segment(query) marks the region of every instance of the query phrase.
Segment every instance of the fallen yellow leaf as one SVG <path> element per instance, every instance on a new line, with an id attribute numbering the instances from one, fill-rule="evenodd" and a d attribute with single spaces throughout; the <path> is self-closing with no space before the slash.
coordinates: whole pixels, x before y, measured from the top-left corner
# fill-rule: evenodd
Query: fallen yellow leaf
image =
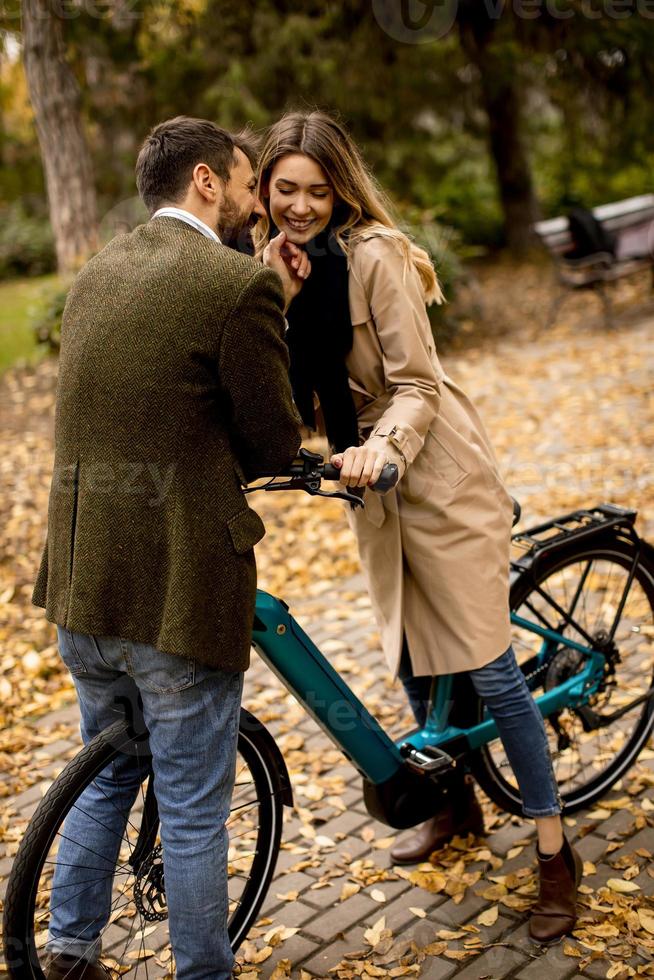
<path id="1" fill-rule="evenodd" d="M 626 881 L 623 879 L 612 878 L 607 881 L 607 887 L 616 892 L 621 893 L 628 893 L 640 890 L 640 886 L 632 881 Z"/>
<path id="2" fill-rule="evenodd" d="M 357 883 L 353 882 L 345 882 L 341 890 L 340 899 L 341 902 L 346 900 L 354 895 L 360 891 L 361 885 Z"/>
<path id="3" fill-rule="evenodd" d="M 654 911 L 640 907 L 637 912 L 641 927 L 654 936 Z"/>
<path id="4" fill-rule="evenodd" d="M 491 926 L 495 924 L 498 918 L 499 912 L 499 906 L 493 906 L 483 911 L 477 918 L 477 923 L 483 926 Z"/>

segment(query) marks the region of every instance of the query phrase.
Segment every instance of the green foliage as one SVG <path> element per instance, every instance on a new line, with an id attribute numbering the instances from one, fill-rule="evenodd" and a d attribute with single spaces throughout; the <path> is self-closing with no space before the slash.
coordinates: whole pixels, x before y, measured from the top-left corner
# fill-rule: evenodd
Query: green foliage
<path id="1" fill-rule="evenodd" d="M 0 280 L 17 276 L 40 276 L 55 269 L 55 255 L 52 235 L 49 224 L 45 218 L 29 214 L 25 209 L 21 201 L 0 208 Z"/>
<path id="2" fill-rule="evenodd" d="M 20 360 L 34 362 L 43 352 L 36 344 L 33 326 L 33 319 L 38 309 L 43 305 L 45 298 L 58 288 L 56 276 L 49 276 L 40 278 L 22 279 L 0 282 L 0 373 Z"/>
<path id="3" fill-rule="evenodd" d="M 33 308 L 31 318 L 32 329 L 35 340 L 46 352 L 57 353 L 60 347 L 62 318 L 70 284 L 59 280 L 50 289 L 44 293 L 39 304 Z"/>
<path id="4" fill-rule="evenodd" d="M 446 302 L 442 304 L 431 304 L 427 309 L 434 336 L 439 350 L 447 349 L 460 331 L 462 313 L 455 303 L 458 287 L 467 277 L 466 260 L 478 257 L 484 251 L 478 247 L 465 244 L 459 232 L 455 229 L 444 225 L 438 220 L 436 209 L 422 211 L 414 208 L 407 208 L 403 215 L 402 227 L 416 243 L 426 250 L 436 270 Z"/>
<path id="5" fill-rule="evenodd" d="M 440 221 L 457 230 L 462 241 L 492 247 L 502 244 L 504 218 L 490 146 L 492 130 L 485 107 L 488 90 L 464 42 L 462 21 L 467 17 L 489 33 L 494 78 L 516 80 L 523 103 L 523 134 L 543 215 L 559 214 L 574 200 L 591 205 L 651 190 L 654 183 L 654 62 L 651 57 L 652 21 L 636 14 L 620 17 L 585 15 L 582 0 L 563 0 L 552 9 L 565 8 L 566 16 L 556 16 L 544 3 L 530 16 L 517 16 L 506 3 L 501 17 L 484 26 L 488 4 L 458 3 L 459 20 L 445 36 L 404 44 L 393 39 L 378 22 L 380 5 L 364 0 L 256 0 L 139 0 L 125 5 L 109 0 L 98 17 L 79 4 L 65 26 L 69 57 L 80 83 L 100 202 L 107 212 L 135 195 L 133 168 L 139 144 L 153 123 L 179 113 L 206 116 L 231 129 L 249 122 L 263 129 L 288 109 L 319 106 L 342 116 L 378 179 L 397 201 L 436 211 Z M 43 194 L 42 177 L 34 172 L 38 155 L 35 131 L 21 95 L 22 80 L 6 58 L 0 82 L 0 200 L 15 200 L 27 192 Z M 19 19 L 11 16 L 4 25 L 19 38 Z"/>

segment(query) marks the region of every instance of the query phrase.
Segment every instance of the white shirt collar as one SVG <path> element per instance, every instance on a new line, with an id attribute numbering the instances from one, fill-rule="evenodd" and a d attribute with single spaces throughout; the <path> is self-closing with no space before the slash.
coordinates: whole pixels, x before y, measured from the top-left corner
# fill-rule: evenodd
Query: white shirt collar
<path id="1" fill-rule="evenodd" d="M 219 243 L 222 243 L 216 232 L 200 219 L 186 210 L 176 207 L 169 206 L 158 209 L 152 216 L 153 219 L 159 217 L 173 217 L 185 222 L 207 237 Z"/>

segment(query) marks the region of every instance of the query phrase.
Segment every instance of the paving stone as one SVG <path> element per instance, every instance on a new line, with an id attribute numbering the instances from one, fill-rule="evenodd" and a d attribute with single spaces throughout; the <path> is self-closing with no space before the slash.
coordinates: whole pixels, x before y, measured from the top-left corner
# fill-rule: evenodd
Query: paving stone
<path id="1" fill-rule="evenodd" d="M 50 730 L 60 724 L 66 724 L 73 723 L 78 726 L 79 724 L 79 709 L 77 699 L 73 696 L 72 700 L 58 709 L 42 716 L 33 722 L 35 728 L 40 729 Z"/>
<path id="2" fill-rule="evenodd" d="M 602 837 L 608 840 L 614 839 L 619 840 L 621 836 L 632 829 L 635 819 L 634 815 L 629 810 L 617 810 L 608 818 L 600 823 L 595 824 L 591 820 L 592 828 L 592 832 L 597 836 Z M 601 808 L 601 802 L 596 805 L 595 809 Z M 582 822 L 581 817 L 578 822 Z"/>
<path id="3" fill-rule="evenodd" d="M 517 825 L 510 821 L 501 828 L 486 835 L 486 840 L 489 847 L 493 853 L 500 855 L 505 855 L 511 847 L 515 846 L 516 841 L 529 838 L 533 833 L 533 825 L 527 821 L 520 821 Z"/>
<path id="4" fill-rule="evenodd" d="M 39 759 L 57 759 L 66 760 L 70 758 L 79 751 L 79 746 L 69 740 L 60 739 L 41 747 L 34 752 L 34 758 Z"/>
<path id="5" fill-rule="evenodd" d="M 597 892 L 600 888 L 604 887 L 609 879 L 622 877 L 623 872 L 615 869 L 604 863 L 601 863 L 596 866 L 597 870 L 595 874 L 588 876 L 584 879 L 584 883 L 590 886 Z"/>
<path id="6" fill-rule="evenodd" d="M 37 782 L 23 791 L 19 794 L 12 798 L 10 806 L 12 811 L 16 813 L 20 813 L 23 807 L 31 804 L 35 802 L 40 802 L 43 796 L 43 792 L 41 783 Z"/>
<path id="7" fill-rule="evenodd" d="M 421 980 L 446 980 L 456 974 L 459 967 L 458 963 L 438 957 L 428 957 L 423 962 L 420 976 Z"/>
<path id="8" fill-rule="evenodd" d="M 633 881 L 640 886 L 643 895 L 651 896 L 654 895 L 654 879 L 647 873 L 647 865 L 645 865 L 639 875 L 634 878 Z"/>
<path id="9" fill-rule="evenodd" d="M 18 819 L 26 824 L 31 819 L 39 805 L 43 795 L 40 791 L 39 796 L 37 800 L 29 804 L 25 804 L 21 807 L 16 819 Z"/>
<path id="10" fill-rule="evenodd" d="M 592 961 L 583 969 L 583 976 L 586 978 L 592 978 L 592 980 L 605 980 L 607 971 L 612 961 L 608 958 L 602 957 L 602 958 Z M 635 967 L 644 961 L 637 957 L 627 961 Z"/>
<path id="11" fill-rule="evenodd" d="M 300 830 L 304 823 L 295 815 L 289 809 L 285 810 L 282 832 L 282 839 L 286 844 L 297 840 L 301 837 Z"/>
<path id="12" fill-rule="evenodd" d="M 453 929 L 475 918 L 484 908 L 488 907 L 488 901 L 474 894 L 473 890 L 469 888 L 466 893 L 462 903 L 455 904 L 452 899 L 448 899 L 435 910 L 434 914 L 436 918 L 446 926 Z"/>
<path id="13" fill-rule="evenodd" d="M 349 763 L 345 762 L 337 766 L 329 771 L 330 777 L 342 779 L 348 784 L 355 786 L 359 789 L 359 795 L 361 798 L 361 777 L 357 770 Z"/>
<path id="14" fill-rule="evenodd" d="M 633 836 L 628 839 L 624 846 L 624 851 L 628 853 L 636 850 L 639 848 L 645 848 L 654 854 L 654 828 L 648 825 Z M 616 849 L 615 856 L 624 852 Z"/>
<path id="15" fill-rule="evenodd" d="M 515 872 L 526 867 L 536 867 L 536 840 L 525 846 L 519 854 L 512 858 L 505 859 L 501 869 L 498 873 L 507 874 Z M 472 870 L 476 867 L 483 870 L 488 867 L 486 861 L 479 864 L 465 865 Z M 492 874 L 493 872 L 487 872 Z"/>
<path id="16" fill-rule="evenodd" d="M 280 902 L 274 899 L 263 904 L 260 915 L 273 918 L 275 926 L 279 924 L 289 927 L 302 927 L 310 920 L 314 918 L 319 911 L 316 907 L 311 906 L 299 900 L 291 902 Z"/>
<path id="17" fill-rule="evenodd" d="M 117 923 L 112 923 L 103 933 L 102 939 L 103 951 L 110 953 L 118 958 L 126 951 L 126 944 L 130 938 L 129 931 L 123 928 Z M 156 948 L 152 943 L 149 936 L 148 946 L 151 948 Z"/>
<path id="18" fill-rule="evenodd" d="M 337 851 L 338 859 L 339 863 L 348 862 L 361 858 L 371 854 L 371 845 L 356 837 L 349 836 L 338 842 Z M 316 878 L 321 877 L 324 872 L 325 868 L 322 863 L 321 866 L 307 869 L 308 873 L 312 874 Z M 336 852 L 332 851 L 328 853 L 330 857 Z"/>
<path id="19" fill-rule="evenodd" d="M 482 944 L 490 944 L 498 941 L 510 933 L 509 940 L 510 942 L 516 929 L 516 921 L 511 915 L 509 911 L 500 906 L 500 913 L 495 923 L 491 926 L 485 926 L 481 925 L 476 921 L 476 917 L 470 921 L 471 926 L 473 923 L 480 931 L 478 936 L 481 940 Z"/>
<path id="20" fill-rule="evenodd" d="M 570 965 L 570 957 L 563 957 L 563 940 L 549 947 L 543 947 L 533 941 L 529 935 L 529 916 L 527 912 L 516 919 L 516 925 L 501 939 L 508 943 L 530 961 L 540 960 L 546 955 L 551 957 L 553 962 L 567 960 Z M 578 969 L 578 964 L 572 961 L 571 965 L 572 969 Z"/>
<path id="21" fill-rule="evenodd" d="M 329 907 L 319 919 L 313 921 L 314 928 L 306 927 L 303 932 L 310 936 L 315 936 L 328 942 L 335 937 L 337 933 L 346 931 L 365 917 L 373 914 L 373 909 L 380 917 L 384 913 L 379 909 L 379 905 L 363 892 L 360 892 L 345 901 Z"/>
<path id="22" fill-rule="evenodd" d="M 366 821 L 369 817 L 362 800 L 360 780 L 359 780 L 347 786 L 345 790 L 337 794 L 340 797 L 347 808 L 347 812 L 356 812 L 365 815 Z"/>
<path id="23" fill-rule="evenodd" d="M 521 945 L 521 951 L 533 957 L 526 967 L 517 974 L 518 980 L 566 980 L 577 972 L 578 965 L 573 958 L 564 955 L 562 942 L 539 953 L 538 947 L 528 940 Z"/>
<path id="24" fill-rule="evenodd" d="M 425 922 L 437 922 L 435 909 L 446 901 L 446 896 L 433 894 L 424 889 L 412 887 L 384 906 L 387 926 L 394 932 L 398 932 L 405 927 L 410 927 L 414 924 Z M 427 918 L 423 919 L 411 912 L 411 907 L 424 909 L 428 914 Z M 438 927 L 442 929 L 443 923 L 438 921 Z"/>
<path id="25" fill-rule="evenodd" d="M 439 932 L 443 931 L 444 927 L 443 923 L 438 920 L 438 909 L 436 909 L 431 917 L 424 919 L 417 920 L 417 924 L 408 926 L 408 933 L 415 941 L 418 946 L 425 946 L 432 942 L 436 942 L 440 940 Z M 509 916 L 499 915 L 495 923 L 489 927 L 476 925 L 475 919 L 471 920 L 471 924 L 475 924 L 479 931 L 474 937 L 480 939 L 482 943 L 486 945 L 498 941 L 507 931 L 515 928 L 515 923 Z M 458 941 L 451 940 L 452 948 L 462 948 Z M 473 938 L 473 933 L 468 935 L 468 939 Z M 464 942 L 463 938 L 460 942 Z"/>
<path id="26" fill-rule="evenodd" d="M 347 810 L 333 817 L 325 823 L 320 826 L 318 832 L 332 838 L 338 832 L 343 832 L 347 835 L 358 836 L 358 831 L 365 826 L 367 826 L 370 818 L 366 819 L 360 813 L 355 810 Z"/>
<path id="27" fill-rule="evenodd" d="M 340 900 L 340 895 L 345 884 L 351 880 L 345 875 L 341 877 L 331 879 L 325 887 L 311 889 L 303 895 L 303 900 L 322 908 L 332 905 Z M 362 888 L 360 892 L 369 896 L 372 890 L 377 889 L 383 891 L 387 899 L 386 903 L 375 903 L 375 905 L 383 911 L 398 895 L 408 891 L 411 887 L 410 883 L 403 879 L 383 881 Z"/>
<path id="28" fill-rule="evenodd" d="M 294 853 L 290 850 L 286 849 L 281 849 L 276 864 L 275 876 L 284 875 L 285 872 L 292 868 L 300 862 L 310 858 L 309 852 L 304 854 Z M 305 872 L 317 875 L 321 873 L 320 869 L 308 868 Z M 271 887 L 274 887 L 274 879 Z"/>
<path id="29" fill-rule="evenodd" d="M 312 888 L 302 896 L 304 901 L 319 908 L 325 908 L 339 902 L 343 886 L 350 880 L 346 874 L 339 878 L 331 878 L 327 884 L 319 888 Z M 380 888 L 388 898 L 394 898 L 397 893 L 402 891 L 402 887 L 396 887 L 392 895 L 389 890 L 390 885 L 400 886 L 400 882 L 381 881 L 377 884 L 361 888 L 361 894 L 369 896 L 373 888 Z M 374 902 L 381 909 L 387 908 L 385 903 Z M 314 885 L 320 884 L 320 881 L 314 881 Z"/>
<path id="30" fill-rule="evenodd" d="M 319 947 L 317 943 L 300 934 L 296 934 L 275 947 L 271 956 L 261 966 L 260 978 L 269 978 L 280 960 L 289 959 L 293 968 L 292 976 L 299 976 L 299 972 L 296 968 L 298 963 L 313 955 Z"/>
<path id="31" fill-rule="evenodd" d="M 280 874 L 277 872 L 269 891 L 269 895 L 284 894 L 293 891 L 298 891 L 299 897 L 303 897 L 304 892 L 316 881 L 312 876 L 300 871 L 301 872 L 290 872 L 286 874 Z"/>
<path id="32" fill-rule="evenodd" d="M 342 933 L 340 937 L 332 941 L 327 940 L 312 956 L 304 961 L 299 969 L 305 969 L 315 977 L 329 977 L 328 971 L 342 960 L 345 955 L 356 951 L 369 949 L 363 938 L 363 929 L 357 928 L 350 930 L 346 933 Z"/>
<path id="33" fill-rule="evenodd" d="M 13 865 L 14 857 L 3 857 L 0 861 L 0 879 L 6 878 L 9 874 Z"/>
<path id="34" fill-rule="evenodd" d="M 606 852 L 607 842 L 601 838 L 589 833 L 583 838 L 575 842 L 574 846 L 584 861 L 589 861 L 595 863 L 600 862 Z"/>
<path id="35" fill-rule="evenodd" d="M 465 965 L 459 964 L 459 968 L 456 974 L 458 980 L 478 980 L 483 977 L 487 980 L 500 980 L 511 975 L 526 963 L 524 955 L 520 952 L 512 948 L 503 946 L 495 946 L 471 960 Z M 542 980 L 549 980 L 546 974 L 542 976 Z"/>

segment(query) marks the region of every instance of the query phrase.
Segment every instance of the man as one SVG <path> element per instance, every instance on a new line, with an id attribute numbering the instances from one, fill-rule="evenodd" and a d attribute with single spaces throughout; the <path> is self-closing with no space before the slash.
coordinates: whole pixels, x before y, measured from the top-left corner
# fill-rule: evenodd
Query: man
<path id="1" fill-rule="evenodd" d="M 129 234 L 115 238 L 83 268 L 70 291 L 64 314 L 55 422 L 55 462 L 48 514 L 48 535 L 33 599 L 58 626 L 59 650 L 76 683 L 85 742 L 128 711 L 141 713 L 148 729 L 160 816 L 169 927 L 179 980 L 222 980 L 230 975 L 234 961 L 227 934 L 227 832 L 243 676 L 249 660 L 256 577 L 253 545 L 265 534 L 261 519 L 248 507 L 240 485 L 262 472 L 280 470 L 294 458 L 301 438 L 287 377 L 284 313 L 310 269 L 305 255 L 278 237 L 267 255 L 268 268 L 222 244 L 221 236 L 237 241 L 263 210 L 256 196 L 248 143 L 204 120 L 179 117 L 156 126 L 142 146 L 135 169 L 138 189 L 153 218 Z M 59 851 L 50 905 L 47 976 L 53 980 L 96 980 L 107 975 L 96 960 L 111 910 L 111 877 L 96 872 L 115 865 L 126 818 L 142 779 L 136 756 L 124 755 L 111 773 L 102 773 L 82 806 L 70 812 Z"/>

